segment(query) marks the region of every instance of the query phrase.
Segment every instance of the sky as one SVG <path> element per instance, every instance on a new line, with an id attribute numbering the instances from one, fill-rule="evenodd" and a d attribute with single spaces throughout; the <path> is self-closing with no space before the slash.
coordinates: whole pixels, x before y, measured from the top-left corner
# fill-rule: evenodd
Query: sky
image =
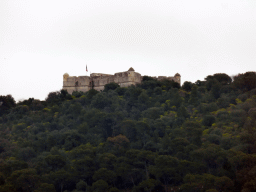
<path id="1" fill-rule="evenodd" d="M 178 72 L 181 76 L 181 85 L 186 81 L 196 82 L 216 73 L 225 73 L 231 76 L 249 71 L 256 71 L 256 0 L 250 0 L 120 0 L 0 0 L 0 95 L 11 94 L 17 102 L 29 98 L 44 100 L 49 92 L 58 91 L 63 87 L 63 74 L 67 73 L 71 76 L 83 76 L 92 73 L 104 73 L 111 74 L 126 71 L 132 66 L 140 75 L 159 76 L 173 76 Z M 86 74 L 86 64 L 88 69 Z"/>

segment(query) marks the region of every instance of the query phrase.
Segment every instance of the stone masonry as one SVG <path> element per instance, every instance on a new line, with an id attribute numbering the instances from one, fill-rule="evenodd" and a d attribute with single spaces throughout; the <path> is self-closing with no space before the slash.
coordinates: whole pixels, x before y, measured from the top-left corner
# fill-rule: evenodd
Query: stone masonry
<path id="1" fill-rule="evenodd" d="M 100 91 L 104 89 L 104 85 L 109 83 L 114 82 L 120 85 L 120 87 L 127 87 L 133 85 L 135 85 L 141 83 L 143 77 L 142 77 L 140 73 L 135 72 L 135 70 L 131 67 L 128 71 L 115 73 L 114 75 L 99 73 L 93 73 L 89 75 L 91 76 L 70 76 L 66 72 L 63 76 L 63 89 L 67 90 L 71 95 L 73 91 L 80 91 L 85 92 L 93 88 L 98 91 Z M 174 77 L 169 77 L 163 76 L 153 77 L 159 80 L 167 79 L 172 80 L 180 84 L 180 74 L 176 73 Z"/>

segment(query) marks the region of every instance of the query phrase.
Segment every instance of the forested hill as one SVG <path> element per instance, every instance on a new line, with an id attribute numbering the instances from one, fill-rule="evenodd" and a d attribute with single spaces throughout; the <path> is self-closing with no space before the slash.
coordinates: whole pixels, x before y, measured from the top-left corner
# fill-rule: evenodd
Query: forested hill
<path id="1" fill-rule="evenodd" d="M 31 98 L 22 102 L 16 103 L 11 95 L 0 96 L 0 191 L 7 192 L 11 191 L 28 192 L 63 192 L 100 191 L 104 192 L 151 191 L 214 192 L 227 191 L 242 192 L 256 191 L 256 73 L 248 72 L 237 76 L 232 80 L 227 74 L 216 74 L 207 76 L 204 81 L 186 82 L 181 86 L 176 83 L 168 80 L 158 81 L 145 76 L 141 84 L 123 89 L 114 83 L 107 84 L 101 93 L 93 89 L 85 93 L 75 91 L 71 96 L 64 90 L 50 93 L 44 102 Z"/>

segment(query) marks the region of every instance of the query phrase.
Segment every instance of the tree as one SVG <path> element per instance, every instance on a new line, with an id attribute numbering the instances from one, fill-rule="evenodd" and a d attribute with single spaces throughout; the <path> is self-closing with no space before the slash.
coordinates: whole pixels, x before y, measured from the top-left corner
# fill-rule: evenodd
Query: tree
<path id="1" fill-rule="evenodd" d="M 181 153 L 185 153 L 186 146 L 190 145 L 189 144 L 189 141 L 188 140 L 184 138 L 176 137 L 175 139 L 171 140 L 170 146 L 172 150 L 173 154 L 177 154 L 178 152 Z"/>
<path id="2" fill-rule="evenodd" d="M 149 76 L 143 76 L 142 81 L 150 81 L 155 80 L 155 79 Z"/>
<path id="3" fill-rule="evenodd" d="M 82 191 L 86 191 L 87 187 L 87 183 L 85 181 L 81 180 L 76 184 L 76 189 Z"/>
<path id="4" fill-rule="evenodd" d="M 86 97 L 90 100 L 96 95 L 100 92 L 94 89 L 90 89 L 87 93 L 86 91 Z"/>
<path id="5" fill-rule="evenodd" d="M 185 81 L 182 86 L 182 89 L 186 91 L 191 91 L 192 87 L 193 87 L 193 83 L 188 81 Z"/>
<path id="6" fill-rule="evenodd" d="M 45 160 L 48 165 L 49 167 L 50 165 L 51 170 L 55 171 L 62 168 L 64 165 L 65 167 L 66 162 L 65 160 L 62 156 L 58 155 L 48 155 L 45 159 Z"/>
<path id="7" fill-rule="evenodd" d="M 115 89 L 115 92 L 117 92 L 119 96 L 124 96 L 127 89 L 126 87 L 119 87 Z"/>
<path id="8" fill-rule="evenodd" d="M 108 136 L 107 141 L 113 144 L 116 150 L 117 149 L 127 149 L 130 142 L 128 138 L 127 140 L 127 137 L 123 135 L 120 134 L 114 137 L 109 137 Z"/>
<path id="9" fill-rule="evenodd" d="M 78 174 L 80 178 L 84 180 L 89 181 L 94 173 L 96 168 L 95 166 L 95 162 L 91 157 L 87 156 L 86 156 L 82 158 L 77 158 L 72 160 L 72 164 L 71 165 L 73 166 L 77 176 Z"/>
<path id="10" fill-rule="evenodd" d="M 143 144 L 141 145 L 144 146 L 150 137 L 149 134 L 150 134 L 150 130 L 151 130 L 149 125 L 145 122 L 144 122 L 141 121 L 137 122 L 135 127 L 136 129 L 136 134 L 137 132 L 136 139 Z"/>
<path id="11" fill-rule="evenodd" d="M 238 74 L 238 75 L 234 77 L 234 82 L 233 82 L 235 86 L 236 87 L 244 91 L 249 91 L 255 88 L 256 88 L 256 73 L 254 72 L 247 72 L 243 74 Z"/>
<path id="12" fill-rule="evenodd" d="M 7 183 L 9 183 L 16 188 L 17 191 L 21 191 L 19 190 L 26 191 L 34 191 L 39 185 L 39 179 L 40 179 L 38 175 L 36 174 L 36 170 L 34 169 L 29 168 L 27 169 L 17 170 L 12 173 L 10 177 L 7 178 Z"/>
<path id="13" fill-rule="evenodd" d="M 44 178 L 50 182 L 53 182 L 57 191 L 63 192 L 63 190 L 68 188 L 69 186 L 74 185 L 74 183 L 73 176 L 68 172 L 64 170 L 60 170 L 55 172 L 50 172 L 50 174 L 44 175 Z"/>
<path id="14" fill-rule="evenodd" d="M 114 90 L 119 87 L 120 87 L 117 83 L 113 82 L 109 83 L 104 85 L 104 90 L 102 91 L 107 92 L 110 90 Z"/>
<path id="15" fill-rule="evenodd" d="M 135 141 L 136 139 L 136 128 L 135 130 L 136 121 L 132 120 L 123 120 L 120 124 L 119 130 L 120 128 L 120 133 L 124 135 L 131 141 Z"/>
<path id="16" fill-rule="evenodd" d="M 221 83 L 223 85 L 231 84 L 232 80 L 231 77 L 224 73 L 217 73 L 212 76 L 210 75 L 205 78 L 206 81 L 213 79 L 215 79 Z"/>
<path id="17" fill-rule="evenodd" d="M 93 179 L 94 181 L 101 180 L 102 180 L 108 183 L 109 184 L 113 184 L 115 182 L 116 178 L 116 173 L 114 171 L 110 170 L 109 170 L 106 168 L 100 168 L 99 170 L 95 171 L 94 176 L 93 174 Z"/>
<path id="18" fill-rule="evenodd" d="M 230 178 L 226 176 L 221 176 L 223 177 L 216 177 L 215 180 L 215 185 L 217 190 L 220 191 L 233 191 L 234 183 Z"/>
<path id="19" fill-rule="evenodd" d="M 55 188 L 53 184 L 43 183 L 42 183 L 39 188 L 36 188 L 38 189 L 33 192 L 56 192 Z"/>
<path id="20" fill-rule="evenodd" d="M 164 109 L 160 107 L 150 107 L 152 108 L 148 108 L 148 109 L 143 111 L 142 114 L 143 117 L 151 119 L 155 119 L 154 120 L 160 117 L 160 114 L 161 116 L 164 112 Z"/>
<path id="21" fill-rule="evenodd" d="M 187 121 L 183 124 L 182 128 L 183 127 L 186 133 L 186 136 L 189 141 L 194 144 L 198 146 L 201 146 L 202 142 L 201 139 L 202 133 L 202 129 L 200 123 L 192 121 Z"/>
<path id="22" fill-rule="evenodd" d="M 225 151 L 218 145 L 214 144 L 210 144 L 202 148 L 195 150 L 191 153 L 191 158 L 195 161 L 200 162 L 204 162 L 207 166 L 209 173 L 214 173 L 220 169 L 223 165 L 225 161 L 225 155 L 226 157 Z"/>
<path id="23" fill-rule="evenodd" d="M 146 80 L 148 81 L 143 81 L 140 85 L 141 88 L 143 89 L 147 89 L 152 90 L 159 85 L 158 81 L 154 80 Z"/>
<path id="24" fill-rule="evenodd" d="M 94 96 L 91 102 L 91 106 L 96 108 L 99 109 L 103 109 L 110 104 L 110 101 L 105 92 L 101 92 L 103 93 L 99 93 Z"/>
<path id="25" fill-rule="evenodd" d="M 145 91 L 144 91 L 139 95 L 138 100 L 139 102 L 146 105 L 147 106 L 149 102 L 149 97 Z"/>
<path id="26" fill-rule="evenodd" d="M 108 170 L 113 170 L 114 168 L 115 163 L 116 165 L 117 158 L 114 154 L 110 153 L 102 153 L 104 154 L 99 154 L 98 160 L 99 164 L 100 167 L 110 169 Z"/>
<path id="27" fill-rule="evenodd" d="M 171 184 L 172 185 L 177 185 L 181 182 L 181 178 L 178 174 L 178 172 L 177 168 L 179 164 L 179 162 L 177 158 L 165 155 L 159 155 L 155 160 L 155 165 L 151 165 L 149 168 L 150 173 L 160 180 L 165 186 L 165 191 L 167 191 L 167 185 Z"/>
<path id="28" fill-rule="evenodd" d="M 215 99 L 218 99 L 220 97 L 220 93 L 221 85 L 217 80 L 216 83 L 213 84 L 211 88 L 211 93 Z"/>
<path id="29" fill-rule="evenodd" d="M 72 94 L 72 96 L 76 96 L 74 97 L 79 98 L 84 95 L 84 92 L 80 91 L 73 91 Z"/>
<path id="30" fill-rule="evenodd" d="M 16 106 L 16 103 L 13 97 L 11 96 L 13 95 L 9 95 L 5 96 L 1 95 L 0 98 L 0 116 L 1 116 L 5 113 L 9 112 L 10 109 Z"/>
<path id="31" fill-rule="evenodd" d="M 183 117 L 185 119 L 190 117 L 190 115 L 184 105 L 182 104 L 179 108 L 177 112 L 177 116 L 179 117 Z"/>
<path id="32" fill-rule="evenodd" d="M 59 101 L 60 97 L 60 92 L 58 91 L 54 92 L 50 92 L 45 100 L 47 103 L 57 103 Z"/>
<path id="33" fill-rule="evenodd" d="M 92 184 L 93 191 L 94 190 L 96 192 L 106 192 L 109 187 L 107 182 L 103 180 L 99 180 L 95 182 Z"/>
<path id="34" fill-rule="evenodd" d="M 202 124 L 205 126 L 212 126 L 213 123 L 215 123 L 215 117 L 212 115 L 205 115 L 203 118 Z"/>
<path id="35" fill-rule="evenodd" d="M 160 186 L 161 189 L 161 185 L 159 181 L 154 179 L 147 179 L 149 180 L 145 180 L 140 183 L 139 184 L 138 189 L 139 187 L 140 191 L 146 191 L 151 192 L 153 189 L 154 191 L 159 189 L 156 189 L 157 186 Z"/>
<path id="36" fill-rule="evenodd" d="M 190 98 L 188 102 L 189 102 L 189 104 L 196 106 L 198 105 L 198 93 L 197 89 L 198 89 L 197 85 L 193 85 L 193 86 L 191 90 Z"/>
<path id="37" fill-rule="evenodd" d="M 71 95 L 69 94 L 67 90 L 63 89 L 61 89 L 60 92 L 60 98 L 63 100 L 68 99 L 72 99 Z"/>

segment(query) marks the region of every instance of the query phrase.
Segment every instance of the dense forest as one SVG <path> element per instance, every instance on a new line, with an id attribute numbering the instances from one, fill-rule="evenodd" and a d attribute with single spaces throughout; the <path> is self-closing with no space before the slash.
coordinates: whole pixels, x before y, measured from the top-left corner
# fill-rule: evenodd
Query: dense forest
<path id="1" fill-rule="evenodd" d="M 0 96 L 0 191 L 5 192 L 13 191 L 26 192 L 80 192 L 84 191 L 121 192 L 136 191 L 193 192 L 219 192 L 223 191 L 246 192 L 256 191 L 256 72 L 248 72 L 231 78 L 225 74 L 217 74 L 206 76 L 205 81 L 185 82 L 182 86 L 172 81 L 167 80 L 159 81 L 144 75 L 142 83 L 136 86 L 122 87 L 115 83 L 106 84 L 104 90 L 100 92 L 93 89 L 85 93 L 81 92 L 73 92 L 71 96 L 64 90 L 49 93 L 44 102 L 31 98 L 17 103 L 11 95 Z"/>

